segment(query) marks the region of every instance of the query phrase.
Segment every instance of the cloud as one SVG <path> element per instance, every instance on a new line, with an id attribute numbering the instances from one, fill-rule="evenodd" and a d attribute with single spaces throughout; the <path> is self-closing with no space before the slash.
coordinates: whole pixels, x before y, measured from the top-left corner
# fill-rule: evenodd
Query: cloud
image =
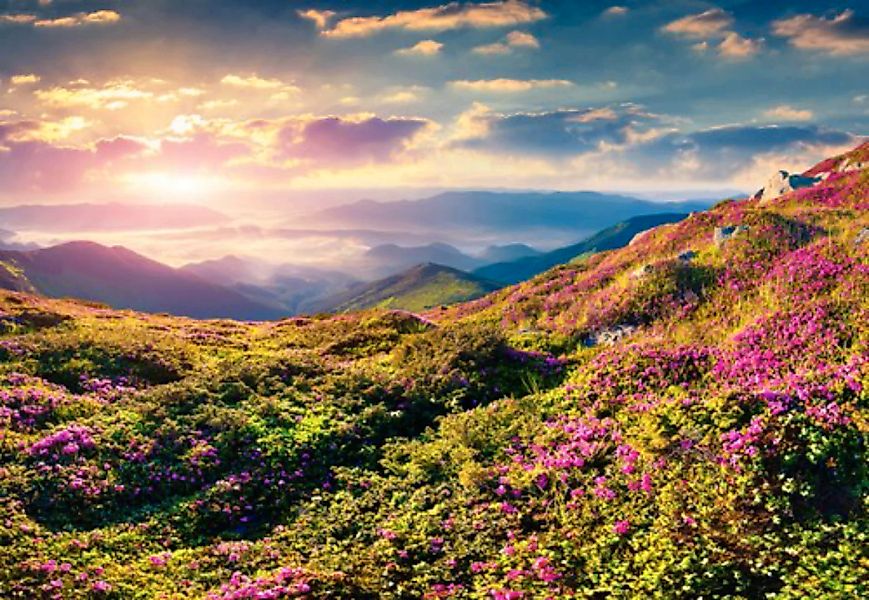
<path id="1" fill-rule="evenodd" d="M 539 40 L 532 34 L 525 32 L 516 30 L 507 34 L 502 41 L 475 47 L 472 51 L 475 53 L 485 55 L 499 55 L 508 54 L 512 52 L 514 48 L 520 48 L 539 49 L 540 45 Z"/>
<path id="2" fill-rule="evenodd" d="M 628 7 L 616 5 L 610 7 L 603 11 L 603 16 L 619 16 L 627 14 L 629 11 Z"/>
<path id="3" fill-rule="evenodd" d="M 638 106 L 630 104 L 604 107 L 567 109 L 532 113 L 499 114 L 490 112 L 485 106 L 477 104 L 457 121 L 458 132 L 454 139 L 457 146 L 513 155 L 540 155 L 565 158 L 610 147 L 620 146 L 642 138 L 661 124 L 661 119 Z"/>
<path id="4" fill-rule="evenodd" d="M 296 86 L 274 78 L 261 78 L 255 74 L 243 76 L 232 74 L 228 74 L 221 79 L 221 83 L 225 85 L 241 89 L 245 89 L 257 92 L 266 92 L 270 93 L 269 99 L 273 101 L 280 102 L 286 101 L 298 95 L 301 90 Z"/>
<path id="5" fill-rule="evenodd" d="M 275 90 L 283 87 L 284 83 L 278 79 L 268 79 L 262 78 L 256 75 L 242 76 L 232 74 L 228 74 L 221 79 L 221 83 L 227 85 L 264 90 Z"/>
<path id="6" fill-rule="evenodd" d="M 140 88 L 133 80 L 113 80 L 100 87 L 94 87 L 87 83 L 72 83 L 68 87 L 58 86 L 47 89 L 36 90 L 35 94 L 38 100 L 49 105 L 59 107 L 84 107 L 111 110 L 126 108 L 130 102 L 147 99 L 155 97 L 153 92 Z"/>
<path id="7" fill-rule="evenodd" d="M 309 9 L 305 10 L 298 10 L 297 13 L 301 18 L 309 20 L 314 23 L 318 30 L 324 30 L 328 25 L 331 19 L 335 16 L 336 12 L 329 10 L 324 10 Z"/>
<path id="8" fill-rule="evenodd" d="M 698 14 L 689 15 L 673 21 L 665 25 L 662 29 L 668 33 L 694 38 L 707 38 L 723 35 L 733 22 L 733 17 L 725 11 L 719 8 L 714 8 Z"/>
<path id="9" fill-rule="evenodd" d="M 666 176 L 697 180 L 723 180 L 740 178 L 740 172 L 753 169 L 763 156 L 787 157 L 800 154 L 823 156 L 832 147 L 840 148 L 854 143 L 854 136 L 845 132 L 820 128 L 812 125 L 794 126 L 772 126 L 730 125 L 685 133 L 672 133 L 633 148 L 624 154 L 626 159 L 634 162 L 641 171 L 651 175 Z M 768 176 L 768 173 L 757 173 L 753 171 L 749 179 Z M 778 168 L 782 168 L 783 163 L 779 163 Z"/>
<path id="10" fill-rule="evenodd" d="M 765 116 L 772 119 L 791 121 L 810 121 L 814 116 L 812 110 L 794 108 L 788 105 L 779 105 L 764 112 Z"/>
<path id="11" fill-rule="evenodd" d="M 18 86 L 29 85 L 37 83 L 41 80 L 41 77 L 35 74 L 31 73 L 29 74 L 25 74 L 13 75 L 10 79 L 10 83 L 14 86 Z"/>
<path id="12" fill-rule="evenodd" d="M 718 7 L 701 13 L 687 16 L 671 22 L 662 27 L 662 31 L 687 38 L 703 40 L 691 45 L 694 51 L 703 54 L 710 48 L 710 40 L 721 40 L 717 46 L 718 56 L 729 59 L 745 59 L 755 55 L 762 49 L 763 39 L 753 39 L 742 36 L 736 32 L 729 29 L 734 22 L 733 16 Z"/>
<path id="13" fill-rule="evenodd" d="M 426 93 L 430 91 L 430 88 L 423 86 L 408 86 L 393 88 L 379 98 L 382 102 L 390 104 L 407 104 L 421 101 Z"/>
<path id="14" fill-rule="evenodd" d="M 450 85 L 457 89 L 467 91 L 499 93 L 511 93 L 531 91 L 530 90 L 563 87 L 569 87 L 574 85 L 571 81 L 556 79 L 535 80 L 537 79 L 523 80 L 504 78 L 499 79 L 479 80 L 458 80 L 450 82 Z"/>
<path id="15" fill-rule="evenodd" d="M 802 14 L 774 21 L 771 28 L 775 35 L 787 38 L 792 46 L 802 49 L 824 51 L 834 55 L 860 54 L 869 52 L 869 24 L 865 19 L 856 17 L 853 10 L 846 10 L 829 19 L 808 14 Z"/>
<path id="16" fill-rule="evenodd" d="M 380 117 L 364 116 L 356 119 L 345 117 L 330 116 L 286 121 L 278 133 L 278 144 L 283 155 L 287 158 L 295 158 L 304 162 L 331 165 L 346 165 L 393 161 L 410 147 L 416 137 L 434 125 L 425 119 L 392 117 L 385 119 Z"/>
<path id="17" fill-rule="evenodd" d="M 508 33 L 506 37 L 507 44 L 513 47 L 520 47 L 537 49 L 540 48 L 540 44 L 537 38 L 532 34 L 520 31 L 513 31 Z"/>
<path id="18" fill-rule="evenodd" d="M 100 10 L 87 13 L 82 12 L 69 16 L 50 19 L 38 19 L 33 22 L 34 27 L 47 28 L 65 28 L 96 24 L 112 24 L 121 20 L 121 16 L 118 12 L 111 10 Z"/>
<path id="19" fill-rule="evenodd" d="M 741 59 L 748 58 L 758 53 L 762 46 L 762 40 L 751 39 L 740 36 L 737 32 L 728 32 L 718 47 L 719 55 L 726 58 Z"/>
<path id="20" fill-rule="evenodd" d="M 0 24 L 6 23 L 7 24 L 31 24 L 37 21 L 38 17 L 32 14 L 16 13 L 14 14 L 0 14 Z"/>
<path id="21" fill-rule="evenodd" d="M 144 145 L 134 140 L 121 137 L 100 140 L 94 144 L 78 147 L 57 144 L 56 134 L 63 128 L 77 125 L 68 121 L 55 123 L 35 121 L 0 122 L 0 176 L 7 190 L 19 192 L 59 192 L 71 190 L 83 182 L 89 173 L 105 168 L 113 163 L 141 153 L 146 149 Z"/>
<path id="22" fill-rule="evenodd" d="M 410 47 L 397 50 L 396 54 L 408 56 L 432 56 L 438 54 L 445 45 L 435 40 L 423 40 Z"/>
<path id="23" fill-rule="evenodd" d="M 439 6 L 414 10 L 399 11 L 385 16 L 355 17 L 346 18 L 339 21 L 330 29 L 323 29 L 322 35 L 335 38 L 347 38 L 368 36 L 386 30 L 392 29 L 442 31 L 467 27 L 472 28 L 507 27 L 538 21 L 546 18 L 547 14 L 541 9 L 523 0 L 503 0 L 481 3 L 453 2 Z"/>

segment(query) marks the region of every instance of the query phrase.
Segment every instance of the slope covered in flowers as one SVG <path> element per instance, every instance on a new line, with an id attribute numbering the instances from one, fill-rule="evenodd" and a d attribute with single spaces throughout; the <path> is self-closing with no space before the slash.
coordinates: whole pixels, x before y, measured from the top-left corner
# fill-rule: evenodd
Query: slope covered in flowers
<path id="1" fill-rule="evenodd" d="M 0 295 L 0 598 L 597 598 L 626 597 L 847 598 L 867 595 L 867 326 L 869 319 L 869 169 L 836 172 L 837 158 L 821 170 L 834 172 L 822 182 L 761 205 L 757 199 L 729 202 L 649 232 L 624 249 L 583 258 L 472 303 L 423 315 L 381 311 L 258 324 L 150 316 L 12 293 Z M 867 158 L 864 146 L 848 159 Z"/>

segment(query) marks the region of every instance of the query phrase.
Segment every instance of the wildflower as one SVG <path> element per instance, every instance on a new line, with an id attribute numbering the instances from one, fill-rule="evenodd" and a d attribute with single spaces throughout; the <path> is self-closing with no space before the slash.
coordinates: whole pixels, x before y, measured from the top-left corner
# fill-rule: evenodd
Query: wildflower
<path id="1" fill-rule="evenodd" d="M 627 534 L 630 529 L 630 522 L 627 520 L 620 520 L 622 521 L 617 521 L 613 527 L 613 532 L 619 535 L 623 535 Z"/>

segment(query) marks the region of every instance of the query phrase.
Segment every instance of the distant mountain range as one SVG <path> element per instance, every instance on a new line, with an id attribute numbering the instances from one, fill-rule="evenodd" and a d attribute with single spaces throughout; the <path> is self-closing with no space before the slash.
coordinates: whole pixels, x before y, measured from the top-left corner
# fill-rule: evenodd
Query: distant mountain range
<path id="1" fill-rule="evenodd" d="M 227 286 L 257 302 L 283 310 L 290 314 L 316 311 L 316 303 L 327 297 L 340 293 L 359 280 L 341 272 L 293 264 L 273 265 L 255 258 L 234 256 L 230 255 L 223 258 L 185 265 L 180 270 L 195 275 L 213 283 Z"/>
<path id="2" fill-rule="evenodd" d="M 592 232 L 639 215 L 662 213 L 686 213 L 709 208 L 710 202 L 655 202 L 626 196 L 591 192 L 505 192 L 457 191 L 443 193 L 425 199 L 393 202 L 381 202 L 366 200 L 327 209 L 310 215 L 310 220 L 325 224 L 415 231 L 435 229 L 482 232 L 526 232 L 538 229 L 568 232 Z"/>
<path id="3" fill-rule="evenodd" d="M 275 265 L 253 258 L 233 256 L 189 264 L 177 270 L 119 246 L 109 247 L 90 242 L 72 242 L 37 250 L 0 250 L 0 288 L 39 293 L 51 297 L 74 297 L 102 302 L 113 307 L 202 318 L 271 319 L 302 313 L 354 310 L 376 306 L 417 310 L 473 299 L 510 283 L 521 281 L 583 254 L 625 246 L 637 233 L 660 224 L 680 220 L 684 214 L 657 214 L 631 218 L 576 244 L 543 254 L 523 244 L 490 247 L 474 257 L 446 244 L 438 243 L 409 248 L 390 244 L 373 247 L 350 269 L 355 275 L 293 264 Z M 487 265 L 487 258 L 516 258 Z M 371 277 L 372 273 L 386 273 L 387 277 Z"/>
<path id="4" fill-rule="evenodd" d="M 14 290 L 27 286 L 42 294 L 51 297 L 72 297 L 99 301 L 116 308 L 127 308 L 150 312 L 162 312 L 199 318 L 275 319 L 286 315 L 286 310 L 255 301 L 239 292 L 149 259 L 123 247 L 108 247 L 90 242 L 71 242 L 44 249 L 29 251 L 0 251 L 0 271 L 6 271 L 6 279 L 0 278 L 0 285 Z"/>
<path id="5" fill-rule="evenodd" d="M 179 229 L 197 226 L 214 226 L 224 224 L 230 221 L 229 217 L 215 210 L 200 205 L 176 204 L 154 205 L 149 204 L 93 203 L 59 205 L 24 205 L 5 208 L 0 208 L 0 223 L 16 231 L 72 232 L 89 231 L 168 229 Z"/>
<path id="6" fill-rule="evenodd" d="M 354 286 L 342 294 L 321 303 L 318 307 L 321 312 L 343 312 L 375 307 L 401 309 L 412 311 L 420 311 L 441 305 L 451 304 L 477 298 L 497 289 L 500 285 L 462 271 L 438 264 L 427 263 L 415 266 L 402 273 L 377 281 Z"/>
<path id="7" fill-rule="evenodd" d="M 581 242 L 540 255 L 520 258 L 516 260 L 491 264 L 474 270 L 473 275 L 504 284 L 513 284 L 530 278 L 559 264 L 565 263 L 581 255 L 619 248 L 628 244 L 634 236 L 643 231 L 662 224 L 680 221 L 688 215 L 679 213 L 665 213 L 634 217 L 603 230 Z"/>
<path id="8" fill-rule="evenodd" d="M 488 247 L 478 255 L 470 255 L 449 244 L 438 242 L 422 246 L 401 246 L 394 244 L 384 244 L 370 248 L 359 260 L 352 264 L 352 271 L 364 279 L 381 278 L 396 274 L 418 264 L 433 263 L 465 271 L 470 271 L 491 263 L 539 255 L 540 252 L 524 244 L 493 245 Z"/>

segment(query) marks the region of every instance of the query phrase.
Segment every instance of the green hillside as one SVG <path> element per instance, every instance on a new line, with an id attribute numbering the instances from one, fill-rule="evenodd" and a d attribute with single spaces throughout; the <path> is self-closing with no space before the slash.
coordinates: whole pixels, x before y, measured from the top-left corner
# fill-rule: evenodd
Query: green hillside
<path id="1" fill-rule="evenodd" d="M 468 303 L 420 314 L 382 309 L 263 323 L 208 321 L 124 312 L 15 292 L 0 292 L 0 597 L 73 599 L 438 598 L 507 600 L 549 598 L 856 598 L 867 597 L 869 378 L 869 145 L 825 162 L 820 183 L 770 200 L 732 200 L 673 224 L 658 226 L 629 246 L 578 260 Z"/>
<path id="2" fill-rule="evenodd" d="M 345 293 L 322 304 L 320 309 L 338 312 L 343 312 L 373 308 L 399 309 L 413 311 L 422 311 L 435 307 L 452 304 L 478 298 L 496 289 L 500 286 L 484 279 L 446 266 L 429 263 L 418 265 L 400 273 L 381 280 L 356 286 Z"/>

